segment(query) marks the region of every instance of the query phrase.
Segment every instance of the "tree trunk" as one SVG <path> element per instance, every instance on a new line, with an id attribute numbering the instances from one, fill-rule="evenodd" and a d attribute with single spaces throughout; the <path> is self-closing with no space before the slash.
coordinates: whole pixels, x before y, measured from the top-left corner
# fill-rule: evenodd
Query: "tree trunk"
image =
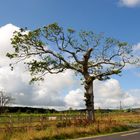
<path id="1" fill-rule="evenodd" d="M 87 118 L 89 122 L 94 122 L 95 120 L 94 104 L 94 100 L 93 87 L 93 80 L 90 81 L 86 80 L 85 83 L 85 89 L 86 93 L 85 91 L 85 96 L 86 100 L 85 98 L 87 113 Z"/>

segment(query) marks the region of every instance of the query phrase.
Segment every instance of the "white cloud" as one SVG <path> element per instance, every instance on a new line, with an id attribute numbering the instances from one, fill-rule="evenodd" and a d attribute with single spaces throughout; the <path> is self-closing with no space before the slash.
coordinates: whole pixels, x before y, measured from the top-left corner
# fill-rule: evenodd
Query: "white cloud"
<path id="1" fill-rule="evenodd" d="M 123 6 L 130 7 L 135 7 L 140 6 L 140 0 L 119 0 L 119 4 Z"/>
<path id="2" fill-rule="evenodd" d="M 66 95 L 64 100 L 66 104 L 67 107 L 79 108 L 82 107 L 80 108 L 84 107 L 84 92 L 80 89 L 75 89 L 77 90 L 72 90 Z"/>
<path id="3" fill-rule="evenodd" d="M 12 37 L 13 33 L 15 30 L 19 30 L 19 28 L 11 24 L 7 24 L 7 25 L 0 27 L 0 50 L 1 48 L 0 55 L 0 66 L 4 66 L 8 64 L 9 64 L 9 59 L 6 57 L 5 56 L 7 52 L 7 51 L 12 52 L 13 50 L 13 48 L 11 46 L 11 42 L 10 38 Z"/>
<path id="4" fill-rule="evenodd" d="M 6 92 L 15 98 L 15 104 L 24 105 L 30 105 L 36 106 L 34 105 L 43 106 L 64 106 L 64 100 L 62 95 L 64 95 L 60 93 L 65 91 L 62 91 L 67 88 L 68 90 L 74 82 L 73 76 L 73 72 L 67 70 L 66 72 L 56 75 L 47 74 L 45 77 L 46 80 L 38 85 L 39 84 L 29 85 L 28 81 L 29 83 L 30 76 L 28 71 L 25 71 L 23 64 L 20 64 L 15 67 L 14 71 L 11 71 L 9 65 L 12 62 L 6 56 L 7 51 L 8 52 L 12 52 L 13 50 L 10 43 L 10 38 L 12 37 L 13 33 L 15 30 L 19 30 L 19 28 L 11 24 L 8 24 L 0 28 L 0 39 L 1 37 L 0 44 L 1 49 L 0 54 L 0 88 L 6 90 Z"/>
<path id="5" fill-rule="evenodd" d="M 118 81 L 114 79 L 111 79 L 103 82 L 96 80 L 95 83 L 94 87 L 95 91 L 96 92 L 98 93 L 94 96 L 98 97 L 99 96 L 100 97 L 111 98 L 109 97 L 113 98 L 111 97 L 117 97 L 121 95 L 122 93 L 120 85 Z"/>
<path id="6" fill-rule="evenodd" d="M 95 108 L 106 108 L 110 107 L 114 108 L 118 107 L 119 103 L 122 98 L 123 94 L 123 92 L 118 81 L 114 79 L 109 79 L 111 80 L 104 81 L 104 82 L 96 80 L 94 83 L 94 88 L 95 104 Z M 67 95 L 66 95 L 64 100 L 66 104 L 66 106 L 76 108 L 84 107 L 85 102 L 84 101 L 84 90 L 81 86 L 80 90 L 79 88 L 75 90 L 70 91 Z"/>
<path id="7" fill-rule="evenodd" d="M 140 105 L 139 101 L 140 99 L 140 89 L 134 89 L 127 91 L 123 91 L 120 85 L 119 81 L 118 81 L 114 79 L 111 79 L 103 82 L 99 81 L 96 81 L 95 86 L 95 103 L 99 105 L 100 106 L 95 106 L 98 108 L 119 108 L 120 106 L 120 100 L 122 103 L 122 107 L 124 108 L 139 107 Z"/>
<path id="8" fill-rule="evenodd" d="M 120 108 L 120 100 L 123 108 L 127 108 L 136 107 L 140 106 L 139 99 L 140 101 L 140 89 L 135 89 L 127 91 L 128 92 L 123 91 L 118 80 L 112 79 L 110 79 L 106 81 L 100 81 L 96 80 L 94 84 L 94 88 L 95 104 L 95 108 Z M 77 108 L 81 108 L 84 107 L 85 102 L 84 101 L 84 90 L 80 90 L 82 87 L 79 90 L 79 88 L 75 90 L 70 91 L 65 97 L 64 101 L 65 101 L 67 107 Z"/>
<path id="9" fill-rule="evenodd" d="M 96 80 L 94 83 L 94 88 L 95 104 L 95 108 L 100 108 L 98 107 L 102 108 L 107 107 L 105 108 L 112 107 L 118 107 L 118 105 L 120 101 L 120 99 L 123 95 L 123 94 L 122 90 L 118 81 L 114 79 L 109 79 L 111 80 L 104 81 L 104 82 Z M 77 107 L 81 108 L 80 107 L 84 106 L 85 102 L 84 104 L 84 90 L 82 90 L 78 89 L 70 91 L 67 95 L 66 94 L 65 101 L 66 105 L 70 107 L 70 106 L 75 108 Z M 80 88 L 82 89 L 82 87 Z"/>
<path id="10" fill-rule="evenodd" d="M 36 88 L 34 93 L 33 94 L 33 99 L 32 99 L 34 103 L 42 105 L 53 106 L 64 106 L 65 103 L 64 102 L 63 92 L 68 91 L 65 89 L 69 89 L 74 82 L 73 75 L 74 74 L 70 71 L 66 71 L 65 73 L 55 75 L 47 74 L 46 77 L 45 81 L 38 86 L 36 84 Z"/>
<path id="11" fill-rule="evenodd" d="M 114 108 L 118 107 L 119 103 L 122 98 L 123 94 L 123 92 L 120 86 L 119 81 L 118 81 L 114 79 L 108 79 L 110 80 L 102 81 L 104 82 L 96 80 L 94 86 L 95 92 L 94 90 L 95 96 L 95 102 L 99 104 L 97 105 L 101 105 L 99 106 L 96 107 L 98 108 L 111 108 L 109 107 Z"/>
<path id="12" fill-rule="evenodd" d="M 125 108 L 126 107 L 132 107 L 138 103 L 136 98 L 133 96 L 128 94 L 128 96 L 122 100 L 122 102 Z"/>

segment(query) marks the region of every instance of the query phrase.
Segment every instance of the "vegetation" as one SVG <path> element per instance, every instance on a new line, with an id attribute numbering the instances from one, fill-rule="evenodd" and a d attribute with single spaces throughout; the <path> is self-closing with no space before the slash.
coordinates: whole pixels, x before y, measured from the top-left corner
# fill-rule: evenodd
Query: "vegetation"
<path id="1" fill-rule="evenodd" d="M 55 116 L 59 118 L 58 120 L 49 120 L 47 119 L 43 121 L 43 120 L 39 119 L 45 117 L 40 114 L 34 114 L 34 116 L 27 114 L 26 115 L 20 114 L 19 119 L 17 119 L 17 114 L 13 114 L 16 116 L 11 115 L 11 118 L 12 122 L 7 116 L 3 117 L 3 121 L 1 116 L 0 118 L 0 128 L 3 133 L 0 133 L 0 140 L 30 140 L 51 140 L 76 138 L 81 137 L 90 136 L 94 136 L 102 134 L 110 133 L 129 130 L 134 128 L 135 126 L 136 128 L 135 124 L 140 124 L 140 114 L 135 112 L 116 112 L 112 111 L 114 112 L 104 113 L 96 113 L 96 121 L 94 124 L 90 124 L 85 118 L 79 118 L 83 116 L 76 116 L 72 114 L 69 116 L 71 114 L 67 114 L 67 119 L 64 114 L 49 114 L 49 116 Z M 7 125 L 3 123 L 1 123 L 5 121 L 9 121 Z M 58 117 L 62 116 L 65 118 L 61 119 Z M 5 129 L 1 129 L 3 127 L 5 127 Z M 47 118 L 48 116 L 44 114 Z M 19 128 L 14 128 L 14 127 L 18 127 Z M 16 121 L 18 120 L 19 122 Z"/>
<path id="2" fill-rule="evenodd" d="M 13 98 L 9 96 L 7 96 L 5 91 L 0 91 L 0 113 L 2 113 L 6 111 L 5 108 L 5 106 L 9 105 L 13 100 Z"/>
<path id="3" fill-rule="evenodd" d="M 130 64 L 135 63 L 135 62 L 131 46 L 129 46 L 126 42 L 122 42 L 112 38 L 107 38 L 100 34 L 96 34 L 92 31 L 86 32 L 88 31 L 82 31 L 77 34 L 73 29 L 69 29 L 68 28 L 66 32 L 62 27 L 58 26 L 59 25 L 55 23 L 49 25 L 42 28 L 37 29 L 33 31 L 29 31 L 25 29 L 21 29 L 20 32 L 16 31 L 12 39 L 12 43 L 14 50 L 16 51 L 12 54 L 7 53 L 7 56 L 12 59 L 13 58 L 18 58 L 18 62 L 23 61 L 27 64 L 32 76 L 33 76 L 31 82 L 43 79 L 44 75 L 48 73 L 55 74 L 62 72 L 68 69 L 72 70 L 82 76 L 82 84 L 84 84 L 85 92 L 85 103 L 88 113 L 87 117 L 89 121 L 95 121 L 94 108 L 94 103 L 93 84 L 96 79 L 100 80 L 104 80 L 108 79 L 111 75 L 116 74 L 120 74 L 125 65 L 129 63 Z"/>
<path id="4" fill-rule="evenodd" d="M 21 114 L 25 113 L 28 114 L 26 113 L 31 114 L 38 114 L 39 113 L 40 114 L 57 113 L 58 111 L 54 109 L 45 109 L 41 108 L 27 107 L 14 107 L 6 106 L 4 107 L 5 113 L 12 113 L 19 114 L 23 113 Z"/>
<path id="5" fill-rule="evenodd" d="M 5 134 L 1 134 L 1 140 L 9 140 L 7 139 L 13 140 L 17 139 L 24 140 L 60 140 L 74 138 L 83 137 L 87 136 L 103 134 L 107 133 L 118 132 L 127 130 L 131 129 L 129 127 L 120 125 L 116 126 L 112 124 L 112 126 L 107 125 L 103 124 L 100 126 L 100 130 L 99 131 L 97 125 L 93 125 L 82 127 L 73 127 L 59 128 L 55 127 L 48 129 L 39 131 L 35 130 L 30 130 L 26 132 L 16 132 L 12 134 L 8 137 L 9 133 L 9 132 Z"/>

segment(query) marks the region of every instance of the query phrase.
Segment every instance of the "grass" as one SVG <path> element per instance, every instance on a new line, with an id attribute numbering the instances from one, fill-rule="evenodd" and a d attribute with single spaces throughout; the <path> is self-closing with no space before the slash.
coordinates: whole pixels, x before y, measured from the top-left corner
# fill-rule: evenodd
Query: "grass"
<path id="1" fill-rule="evenodd" d="M 53 127 L 43 130 L 39 131 L 35 130 L 30 130 L 26 132 L 15 132 L 10 135 L 9 135 L 9 132 L 8 134 L 4 134 L 1 140 L 47 140 L 68 139 L 73 138 L 84 137 L 94 135 L 104 134 L 107 133 L 118 132 L 122 131 L 129 130 L 129 127 L 119 124 L 116 127 L 116 124 L 112 124 L 111 126 L 104 123 L 100 125 L 100 128 L 98 128 L 98 124 L 94 124 L 86 126 L 87 127 L 82 126 L 78 126 L 64 127 L 58 129 L 57 127 Z M 7 137 L 8 135 L 10 136 L 8 137 Z"/>
<path id="2" fill-rule="evenodd" d="M 102 113 L 104 114 L 99 113 L 97 114 L 96 115 L 96 122 L 93 124 L 88 124 L 86 120 L 82 119 L 54 121 L 50 121 L 45 124 L 47 126 L 42 129 L 36 129 L 28 127 L 27 128 L 26 130 L 22 129 L 13 130 L 12 128 L 8 127 L 7 127 L 6 131 L 2 130 L 1 131 L 0 136 L 0 140 L 46 140 L 69 139 L 81 137 L 91 136 L 95 135 L 111 133 L 115 132 L 119 132 L 129 130 L 133 128 L 127 125 L 128 124 L 140 123 L 140 114 L 136 113 Z M 28 123 L 20 123 L 18 124 L 12 124 L 16 126 L 16 125 L 20 127 Z M 29 125 L 43 125 L 40 123 L 32 122 L 34 123 L 29 123 Z M 22 116 L 21 114 L 20 118 L 21 116 L 21 120 L 23 116 L 25 117 L 26 116 L 25 114 Z M 5 120 L 6 120 L 6 118 L 2 118 Z M 36 115 L 39 116 L 39 115 L 40 114 Z"/>

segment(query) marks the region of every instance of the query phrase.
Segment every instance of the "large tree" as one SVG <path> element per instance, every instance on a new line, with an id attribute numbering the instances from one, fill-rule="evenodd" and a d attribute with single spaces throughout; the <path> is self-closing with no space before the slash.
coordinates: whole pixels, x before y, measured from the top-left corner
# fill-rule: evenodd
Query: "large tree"
<path id="1" fill-rule="evenodd" d="M 54 23 L 47 26 L 42 27 L 32 31 L 25 29 L 20 29 L 20 31 L 15 31 L 12 40 L 12 44 L 15 51 L 14 53 L 7 53 L 8 58 L 19 58 L 18 62 L 24 60 L 28 60 L 26 63 L 31 73 L 32 77 L 31 81 L 43 80 L 44 75 L 48 73 L 55 74 L 62 72 L 68 69 L 72 70 L 81 75 L 82 77 L 85 90 L 85 101 L 87 112 L 87 118 L 90 122 L 95 120 L 94 109 L 94 101 L 93 84 L 96 79 L 100 80 L 104 80 L 108 79 L 111 75 L 116 74 L 120 74 L 125 65 L 132 62 L 132 48 L 126 42 L 122 42 L 112 38 L 107 38 L 102 34 L 96 34 L 91 31 L 83 31 L 77 32 L 72 29 L 65 30 L 56 23 Z"/>

